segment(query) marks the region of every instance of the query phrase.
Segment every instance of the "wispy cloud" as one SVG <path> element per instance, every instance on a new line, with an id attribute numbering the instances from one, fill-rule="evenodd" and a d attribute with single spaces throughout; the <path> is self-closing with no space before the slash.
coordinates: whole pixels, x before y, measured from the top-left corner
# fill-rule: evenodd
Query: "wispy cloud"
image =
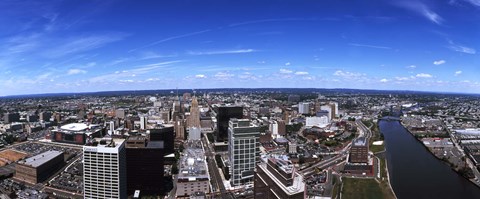
<path id="1" fill-rule="evenodd" d="M 280 73 L 285 74 L 290 74 L 294 72 L 291 70 L 286 69 L 282 68 L 281 70 L 280 68 Z"/>
<path id="2" fill-rule="evenodd" d="M 61 57 L 66 55 L 78 53 L 87 51 L 102 47 L 110 43 L 114 42 L 119 41 L 127 37 L 127 34 L 121 33 L 111 33 L 113 34 L 97 35 L 90 36 L 84 37 L 79 37 L 67 40 L 64 44 L 47 51 L 43 53 L 46 57 L 55 58 Z"/>
<path id="3" fill-rule="evenodd" d="M 143 60 L 148 59 L 166 58 L 176 57 L 179 55 L 175 54 L 162 54 L 150 51 L 145 52 L 141 53 L 140 58 L 141 59 Z"/>
<path id="4" fill-rule="evenodd" d="M 95 83 L 113 81 L 117 80 L 121 78 L 130 77 L 145 74 L 151 73 L 157 69 L 164 68 L 171 65 L 175 63 L 181 62 L 181 60 L 178 60 L 174 61 L 162 62 L 156 63 L 137 66 L 130 70 L 116 71 L 113 73 L 111 73 L 94 77 L 89 79 L 90 82 Z"/>
<path id="5" fill-rule="evenodd" d="M 430 74 L 424 73 L 419 73 L 418 75 L 417 73 L 415 77 L 420 78 L 430 78 L 434 77 Z"/>
<path id="6" fill-rule="evenodd" d="M 432 22 L 438 25 L 440 25 L 443 23 L 444 19 L 439 15 L 435 12 L 431 10 L 428 6 L 423 3 L 419 1 L 396 1 L 394 4 L 398 6 L 402 7 L 418 14 L 421 15 Z"/>
<path id="7" fill-rule="evenodd" d="M 269 19 L 263 19 L 257 20 L 247 21 L 236 23 L 230 24 L 229 27 L 233 27 L 247 25 L 262 23 L 275 22 L 279 22 L 296 21 L 313 21 L 318 20 L 315 18 L 273 18 Z"/>
<path id="8" fill-rule="evenodd" d="M 416 67 L 416 65 L 410 65 L 405 68 L 411 69 L 415 69 Z"/>
<path id="9" fill-rule="evenodd" d="M 480 6 L 480 0 L 464 0 L 466 1 L 472 4 L 472 5 L 479 6 Z"/>
<path id="10" fill-rule="evenodd" d="M 453 74 L 456 76 L 458 76 L 462 74 L 462 71 L 457 71 Z"/>
<path id="11" fill-rule="evenodd" d="M 384 78 L 379 81 L 383 83 L 389 82 L 388 81 L 388 80 Z"/>
<path id="12" fill-rule="evenodd" d="M 236 75 L 226 72 L 219 72 L 215 74 L 214 77 L 218 80 L 219 80 L 223 81 L 228 80 Z"/>
<path id="13" fill-rule="evenodd" d="M 350 43 L 347 45 L 358 47 L 365 47 L 372 48 L 381 49 L 385 49 L 389 50 L 393 48 L 389 47 L 383 46 L 372 45 L 364 44 L 354 43 Z"/>
<path id="14" fill-rule="evenodd" d="M 227 50 L 209 51 L 189 51 L 188 54 L 191 55 L 213 55 L 230 54 L 235 54 L 250 53 L 258 51 L 259 50 L 251 49 L 237 49 L 235 50 Z"/>
<path id="15" fill-rule="evenodd" d="M 457 44 L 450 40 L 448 40 L 449 44 L 448 48 L 455 51 L 469 54 L 476 54 L 476 50 L 472 48 Z"/>
<path id="16" fill-rule="evenodd" d="M 86 70 L 76 69 L 71 69 L 67 71 L 67 75 L 71 75 L 82 74 L 86 74 L 87 72 Z"/>
<path id="17" fill-rule="evenodd" d="M 433 64 L 436 65 L 441 65 L 446 63 L 446 61 L 444 60 L 436 60 L 438 61 L 434 61 Z"/>
<path id="18" fill-rule="evenodd" d="M 295 72 L 295 75 L 307 75 L 310 73 L 303 71 L 299 71 Z"/>
<path id="19" fill-rule="evenodd" d="M 188 37 L 205 33 L 211 31 L 210 29 L 205 29 L 207 30 L 198 31 L 184 34 L 168 37 L 151 43 L 141 47 L 130 50 L 127 52 L 132 52 L 137 51 L 137 50 L 146 48 L 160 44 L 165 42 L 182 38 Z"/>
<path id="20" fill-rule="evenodd" d="M 335 76 L 346 78 L 355 78 L 363 76 L 365 76 L 365 74 L 352 72 L 340 70 L 338 70 L 333 73 L 334 77 Z"/>

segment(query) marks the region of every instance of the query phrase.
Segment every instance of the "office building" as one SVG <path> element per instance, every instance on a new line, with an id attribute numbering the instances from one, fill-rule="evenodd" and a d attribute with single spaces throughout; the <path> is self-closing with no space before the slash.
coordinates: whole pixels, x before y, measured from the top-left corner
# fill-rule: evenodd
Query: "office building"
<path id="1" fill-rule="evenodd" d="M 250 120 L 246 119 L 231 119 L 229 123 L 228 134 L 229 132 L 229 138 L 228 153 L 230 161 L 231 166 L 229 171 L 231 177 L 230 182 L 232 186 L 237 186 L 242 185 L 253 180 L 255 166 L 260 153 L 259 148 L 259 143 L 260 131 L 259 127 L 252 124 Z"/>
<path id="2" fill-rule="evenodd" d="M 254 198 L 271 199 L 303 199 L 305 194 L 305 184 L 302 176 L 296 172 L 292 163 L 287 157 L 283 156 L 279 157 L 268 157 L 263 160 L 262 163 L 258 164 L 256 168 L 254 183 Z"/>
<path id="3" fill-rule="evenodd" d="M 115 114 L 116 118 L 125 119 L 126 114 L 126 110 L 124 109 L 117 109 L 115 112 Z"/>
<path id="4" fill-rule="evenodd" d="M 321 108 L 321 110 L 328 111 L 329 115 L 328 113 L 328 117 L 329 121 L 333 119 L 334 117 L 333 113 L 332 106 L 328 105 L 323 105 L 319 108 Z"/>
<path id="5" fill-rule="evenodd" d="M 235 106 L 222 106 L 218 108 L 216 117 L 217 121 L 216 139 L 218 142 L 222 142 L 228 140 L 228 135 L 229 121 L 231 118 L 235 118 L 239 119 L 243 118 L 243 107 Z"/>
<path id="6" fill-rule="evenodd" d="M 52 117 L 52 113 L 47 111 L 44 111 L 39 114 L 39 119 L 42 121 L 50 121 L 51 117 Z"/>
<path id="7" fill-rule="evenodd" d="M 174 137 L 175 139 L 174 130 L 174 126 L 169 124 L 165 124 L 163 125 L 158 125 L 153 128 L 148 130 L 147 133 L 149 136 L 149 141 L 163 141 L 164 145 L 165 154 L 169 154 L 174 153 Z"/>
<path id="8" fill-rule="evenodd" d="M 200 115 L 197 98 L 195 97 L 193 97 L 190 109 L 190 115 L 188 118 L 187 123 L 187 127 L 195 127 L 199 128 L 200 126 Z"/>
<path id="9" fill-rule="evenodd" d="M 302 102 L 298 104 L 298 113 L 301 114 L 309 114 L 310 112 L 310 104 L 305 102 Z"/>
<path id="10" fill-rule="evenodd" d="M 148 118 L 145 116 L 141 116 L 140 119 L 140 129 L 144 130 L 147 129 L 147 122 Z"/>
<path id="11" fill-rule="evenodd" d="M 27 121 L 30 122 L 38 122 L 39 118 L 38 116 L 33 114 L 29 114 L 28 116 L 27 114 Z"/>
<path id="12" fill-rule="evenodd" d="M 190 140 L 185 143 L 184 157 L 183 155 L 179 162 L 179 170 L 178 179 L 176 185 L 177 189 L 176 194 L 177 197 L 187 197 L 192 196 L 199 192 L 206 193 L 210 193 L 210 179 L 207 165 L 205 157 L 205 153 L 202 147 L 202 144 L 200 140 Z"/>
<path id="13" fill-rule="evenodd" d="M 349 155 L 349 162 L 352 163 L 368 163 L 368 139 L 367 139 L 364 137 L 360 137 L 355 140 L 354 141 L 351 147 Z"/>
<path id="14" fill-rule="evenodd" d="M 15 166 L 15 174 L 14 179 L 20 181 L 33 185 L 42 182 L 47 179 L 57 171 L 64 165 L 64 157 L 63 152 L 57 151 L 47 151 L 41 154 L 19 161 Z"/>
<path id="15" fill-rule="evenodd" d="M 185 121 L 178 116 L 177 115 L 175 122 L 174 120 L 174 124 L 175 138 L 176 138 L 180 140 L 184 140 L 185 138 Z"/>
<path id="16" fill-rule="evenodd" d="M 164 182 L 164 150 L 163 141 L 147 141 L 145 137 L 141 136 L 131 136 L 126 141 L 126 150 L 127 194 L 132 195 L 137 189 L 144 195 L 158 196 L 163 194 L 165 190 L 163 188 L 165 187 Z"/>
<path id="17" fill-rule="evenodd" d="M 4 113 L 4 122 L 7 123 L 19 122 L 20 120 L 20 114 L 18 113 Z"/>
<path id="18" fill-rule="evenodd" d="M 99 140 L 95 140 L 89 145 L 83 147 L 83 157 L 84 163 L 83 167 L 84 183 L 84 198 L 100 199 L 101 198 L 118 198 L 123 199 L 127 198 L 126 157 L 125 140 L 121 139 L 103 138 Z"/>

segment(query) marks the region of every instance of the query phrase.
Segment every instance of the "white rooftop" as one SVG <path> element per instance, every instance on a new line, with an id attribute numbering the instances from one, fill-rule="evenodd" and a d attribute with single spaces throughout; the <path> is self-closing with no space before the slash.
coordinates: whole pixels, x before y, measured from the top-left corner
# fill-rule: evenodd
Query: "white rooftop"
<path id="1" fill-rule="evenodd" d="M 90 128 L 98 126 L 99 125 L 88 125 L 84 123 L 69 123 L 71 124 L 67 124 L 61 127 L 60 128 L 60 129 L 70 131 L 83 131 Z"/>

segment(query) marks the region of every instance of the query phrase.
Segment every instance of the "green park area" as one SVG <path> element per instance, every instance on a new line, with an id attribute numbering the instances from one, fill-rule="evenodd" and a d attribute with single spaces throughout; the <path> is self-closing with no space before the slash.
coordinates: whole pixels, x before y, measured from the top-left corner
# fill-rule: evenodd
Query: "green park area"
<path id="1" fill-rule="evenodd" d="M 388 186 L 389 185 L 385 186 L 382 182 L 382 185 L 377 182 L 376 180 L 372 179 L 350 178 L 343 178 L 343 187 L 341 191 L 342 195 L 342 199 L 393 199 L 395 198 Z"/>

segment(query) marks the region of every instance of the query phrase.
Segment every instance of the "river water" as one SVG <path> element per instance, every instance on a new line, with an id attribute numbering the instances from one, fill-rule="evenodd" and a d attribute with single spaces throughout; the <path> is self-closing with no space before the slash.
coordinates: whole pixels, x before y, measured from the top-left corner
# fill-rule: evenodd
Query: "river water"
<path id="1" fill-rule="evenodd" d="M 387 154 L 386 154 L 391 183 L 395 193 L 399 199 L 430 198 L 440 199 L 441 198 L 462 199 L 473 198 L 480 199 L 480 189 L 469 181 L 459 175 L 455 172 L 445 163 L 437 159 L 419 142 L 397 121 L 391 121 L 381 120 L 379 123 L 380 130 L 384 135 L 386 144 Z"/>

